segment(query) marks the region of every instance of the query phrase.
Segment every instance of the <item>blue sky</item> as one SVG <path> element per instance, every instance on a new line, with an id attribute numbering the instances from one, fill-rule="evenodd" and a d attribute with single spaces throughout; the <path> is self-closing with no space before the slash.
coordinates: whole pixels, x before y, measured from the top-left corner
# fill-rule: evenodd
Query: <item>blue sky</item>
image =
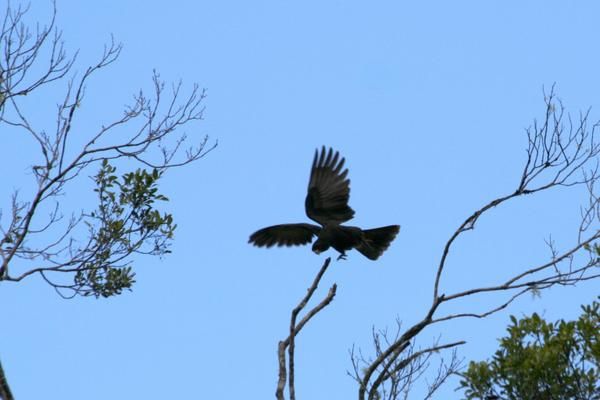
<path id="1" fill-rule="evenodd" d="M 392 224 L 403 225 L 399 236 L 381 259 L 374 263 L 351 251 L 347 261 L 334 262 L 316 295 L 322 298 L 333 281 L 339 285 L 336 300 L 310 323 L 297 339 L 297 394 L 299 398 L 353 398 L 358 388 L 345 372 L 351 368 L 348 351 L 354 345 L 371 355 L 371 327 L 393 329 L 397 317 L 407 326 L 421 319 L 430 304 L 434 272 L 445 242 L 466 217 L 493 198 L 515 191 L 525 158 L 525 128 L 544 114 L 542 89 L 556 83 L 557 92 L 571 112 L 598 106 L 598 25 L 599 5 L 595 2 L 533 1 L 529 2 L 257 1 L 192 2 L 188 1 L 71 2 L 58 0 L 58 26 L 63 30 L 66 49 L 81 49 L 76 69 L 81 71 L 98 57 L 111 34 L 125 46 L 119 61 L 100 73 L 90 82 L 75 130 L 81 135 L 116 117 L 140 86 L 148 88 L 153 68 L 166 80 L 207 87 L 205 120 L 188 132 L 200 138 L 207 133 L 220 146 L 197 164 L 167 173 L 161 188 L 171 200 L 166 206 L 179 224 L 171 254 L 163 259 L 136 258 L 137 283 L 132 293 L 105 300 L 83 299 L 63 300 L 36 278 L 16 284 L 2 283 L 3 327 L 0 331 L 0 355 L 16 398 L 96 399 L 115 398 L 167 398 L 198 399 L 273 398 L 277 376 L 276 343 L 286 335 L 290 310 L 297 304 L 327 255 L 315 256 L 308 247 L 264 250 L 247 245 L 248 234 L 263 226 L 286 222 L 306 222 L 303 206 L 313 149 L 327 144 L 342 152 L 350 171 L 353 224 L 366 228 Z M 586 199 L 584 192 L 560 190 L 511 202 L 487 215 L 454 247 L 442 284 L 442 292 L 494 283 L 521 268 L 548 260 L 549 252 L 544 242 L 551 234 L 560 249 L 567 249 L 576 238 L 580 206 Z M 519 316 L 536 310 L 551 319 L 577 316 L 579 304 L 591 302 L 598 293 L 594 281 L 577 287 L 552 290 L 537 299 L 525 296 L 506 311 L 481 322 L 467 320 L 431 328 L 419 338 L 423 346 L 441 335 L 441 341 L 467 340 L 458 353 L 467 360 L 484 358 L 493 352 L 511 313 Z M 34 179 L 28 171 L 33 144 L 12 136 L 0 135 L 1 147 L 9 150 L 0 167 L 16 174 L 5 176 L 0 205 L 6 211 L 13 189 L 29 190 Z M 64 88 L 57 86 L 34 106 L 41 124 L 53 122 L 50 116 Z M 65 204 L 77 207 L 90 197 L 78 181 L 65 195 Z M 35 1 L 28 18 L 33 22 L 47 22 L 52 5 Z M 502 300 L 492 296 L 460 304 L 477 309 Z M 437 398 L 457 398 L 453 380 L 441 390 Z"/>

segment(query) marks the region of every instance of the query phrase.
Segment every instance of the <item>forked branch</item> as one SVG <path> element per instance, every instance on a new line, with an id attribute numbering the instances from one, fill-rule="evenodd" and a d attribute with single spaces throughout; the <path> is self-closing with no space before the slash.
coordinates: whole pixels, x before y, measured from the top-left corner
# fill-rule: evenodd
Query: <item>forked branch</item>
<path id="1" fill-rule="evenodd" d="M 308 288 L 307 293 L 296 307 L 292 310 L 288 337 L 284 340 L 280 341 L 278 347 L 278 354 L 279 376 L 276 392 L 276 398 L 279 400 L 285 399 L 284 392 L 287 380 L 290 400 L 295 400 L 294 362 L 295 342 L 295 338 L 302 329 L 314 316 L 331 303 L 334 298 L 336 293 L 337 285 L 333 284 L 326 295 L 321 302 L 307 312 L 300 322 L 296 323 L 297 318 L 299 314 L 306 306 L 312 297 L 331 262 L 331 258 L 327 258 L 314 279 L 312 285 Z M 288 351 L 288 359 L 287 365 L 289 369 L 289 378 L 286 367 L 286 348 Z"/>

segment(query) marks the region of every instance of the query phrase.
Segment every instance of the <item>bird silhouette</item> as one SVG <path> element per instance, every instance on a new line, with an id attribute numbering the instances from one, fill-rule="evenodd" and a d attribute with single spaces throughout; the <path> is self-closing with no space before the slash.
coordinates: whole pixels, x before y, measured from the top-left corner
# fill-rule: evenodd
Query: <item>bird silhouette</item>
<path id="1" fill-rule="evenodd" d="M 304 245 L 310 243 L 316 235 L 317 239 L 313 244 L 312 251 L 319 254 L 332 247 L 340 253 L 338 259 L 346 259 L 346 252 L 354 248 L 371 260 L 377 260 L 389 246 L 396 236 L 400 229 L 400 225 L 393 225 L 372 229 L 364 230 L 358 227 L 341 225 L 354 217 L 354 210 L 348 206 L 350 188 L 350 181 L 347 177 L 348 169 L 343 169 L 345 159 L 340 157 L 339 153 L 330 148 L 327 151 L 323 145 L 320 153 L 316 150 L 311 169 L 307 195 L 305 201 L 305 208 L 307 216 L 322 226 L 305 223 L 297 223 L 283 224 L 266 227 L 255 232 L 249 237 L 249 242 L 259 247 L 285 246 Z"/>

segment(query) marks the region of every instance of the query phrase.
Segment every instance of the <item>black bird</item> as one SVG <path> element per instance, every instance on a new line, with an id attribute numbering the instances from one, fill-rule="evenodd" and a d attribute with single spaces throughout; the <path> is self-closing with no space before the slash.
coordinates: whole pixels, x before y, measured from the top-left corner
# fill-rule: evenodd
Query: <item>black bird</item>
<path id="1" fill-rule="evenodd" d="M 338 260 L 347 258 L 345 252 L 354 248 L 371 260 L 376 260 L 389 246 L 399 231 L 400 226 L 394 225 L 366 230 L 351 226 L 340 225 L 353 218 L 354 212 L 348 205 L 350 189 L 347 169 L 343 169 L 345 159 L 340 157 L 338 152 L 334 152 L 330 147 L 327 152 L 324 145 L 320 153 L 316 150 L 312 165 L 305 204 L 306 213 L 309 218 L 319 223 L 321 226 L 306 223 L 284 224 L 271 226 L 258 230 L 250 236 L 249 242 L 259 247 L 303 245 L 312 242 L 314 236 L 318 236 L 311 249 L 318 255 L 332 247 L 340 253 Z"/>

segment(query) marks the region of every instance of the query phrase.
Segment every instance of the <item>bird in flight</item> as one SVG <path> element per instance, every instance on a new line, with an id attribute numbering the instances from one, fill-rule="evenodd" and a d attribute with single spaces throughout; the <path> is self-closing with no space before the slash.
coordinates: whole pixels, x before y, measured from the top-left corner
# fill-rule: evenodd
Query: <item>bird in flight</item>
<path id="1" fill-rule="evenodd" d="M 345 159 L 340 157 L 339 153 L 330 148 L 327 151 L 323 145 L 320 154 L 317 149 L 313 160 L 305 203 L 306 215 L 321 226 L 305 223 L 282 224 L 266 227 L 255 232 L 249 237 L 249 242 L 259 247 L 285 246 L 304 245 L 310 243 L 316 235 L 317 239 L 312 246 L 312 251 L 318 254 L 327 250 L 332 247 L 340 253 L 338 259 L 346 259 L 346 252 L 354 248 L 371 260 L 376 260 L 389 246 L 396 236 L 400 229 L 400 225 L 393 225 L 372 229 L 364 230 L 358 227 L 341 225 L 354 217 L 354 211 L 348 204 L 350 190 L 349 185 L 351 181 L 347 178 L 348 170 L 343 168 Z"/>

